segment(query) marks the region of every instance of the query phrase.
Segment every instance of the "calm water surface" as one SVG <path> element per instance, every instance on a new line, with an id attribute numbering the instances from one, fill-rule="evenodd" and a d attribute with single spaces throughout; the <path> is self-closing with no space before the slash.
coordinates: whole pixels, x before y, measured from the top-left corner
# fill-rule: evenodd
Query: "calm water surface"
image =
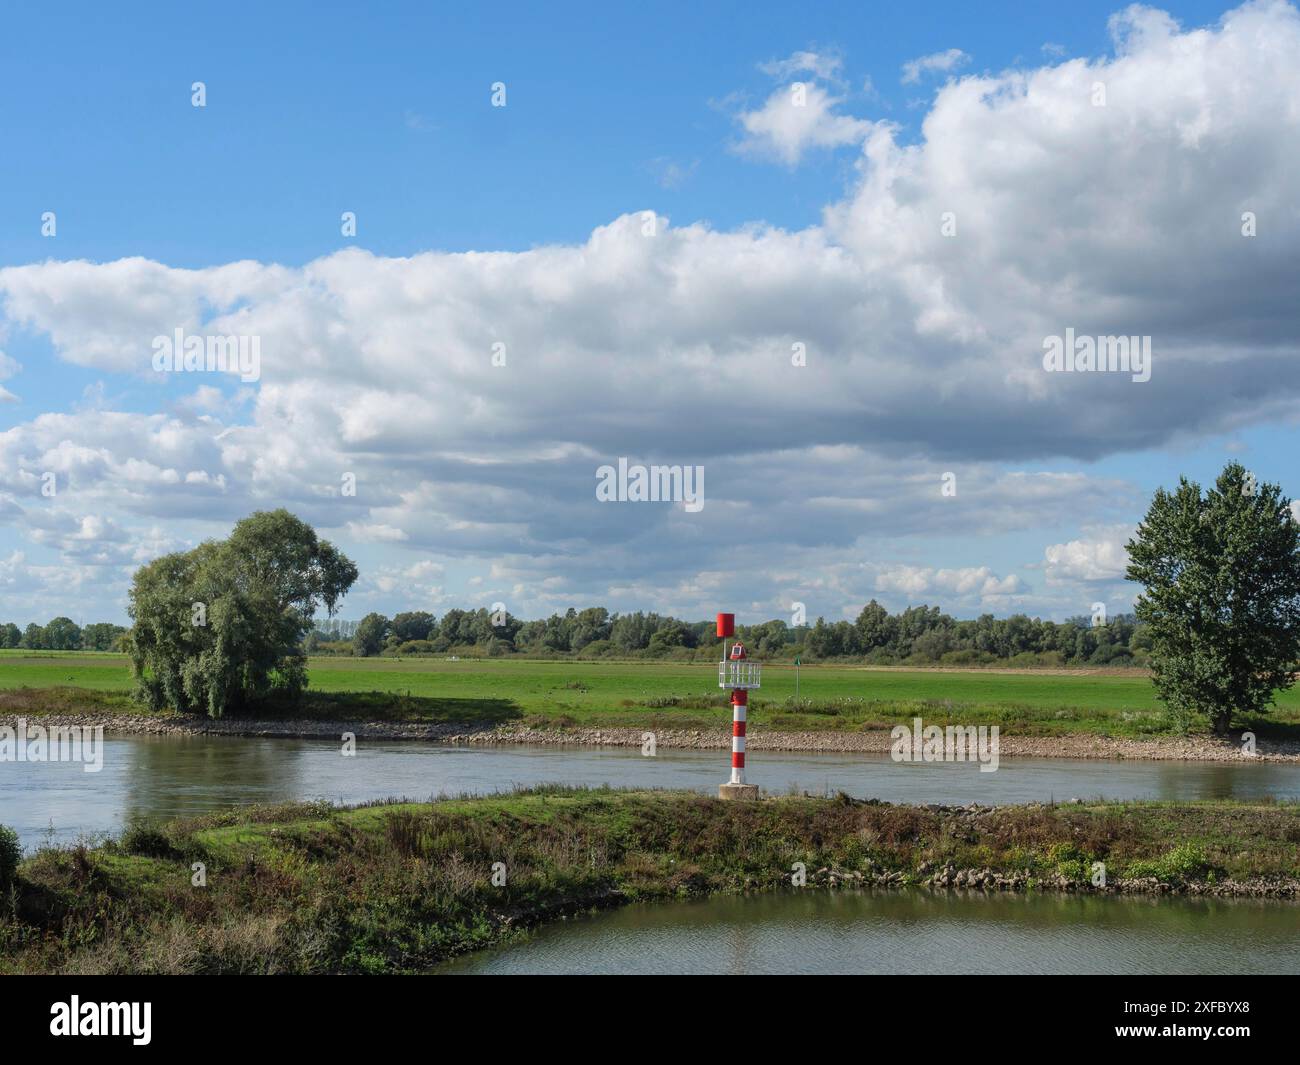
<path id="1" fill-rule="evenodd" d="M 651 759 L 630 748 L 459 747 L 410 743 L 361 743 L 356 757 L 342 758 L 338 742 L 217 737 L 118 737 L 105 740 L 105 764 L 99 773 L 85 773 L 79 764 L 0 763 L 0 822 L 15 826 L 26 846 L 120 831 L 128 819 L 192 815 L 234 805 L 308 799 L 350 803 L 389 797 L 427 799 L 441 794 L 486 793 L 547 782 L 595 785 L 682 788 L 713 792 L 729 773 L 727 751 L 662 750 Z M 747 777 L 770 793 L 844 791 L 854 796 L 915 803 L 1013 803 L 1039 800 L 1104 797 L 1116 799 L 1300 798 L 1300 765 L 1271 763 L 1117 762 L 1053 759 L 1005 759 L 996 773 L 981 773 L 974 763 L 899 764 L 882 755 L 754 752 Z"/>
<path id="2" fill-rule="evenodd" d="M 1293 974 L 1300 970 L 1300 904 L 1244 901 L 933 894 L 926 892 L 833 893 L 809 890 L 804 892 L 636 906 L 547 926 L 521 943 L 476 954 L 440 967 L 437 972 L 472 974 L 1045 974 Z"/>

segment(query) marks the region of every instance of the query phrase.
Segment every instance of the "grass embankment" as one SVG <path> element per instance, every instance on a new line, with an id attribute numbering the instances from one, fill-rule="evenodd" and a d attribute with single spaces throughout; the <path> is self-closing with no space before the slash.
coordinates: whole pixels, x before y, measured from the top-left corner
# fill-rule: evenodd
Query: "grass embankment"
<path id="1" fill-rule="evenodd" d="M 378 720 L 415 723 L 614 728 L 715 729 L 728 720 L 727 695 L 718 689 L 712 667 L 669 663 L 565 662 L 511 660 L 351 659 L 319 657 L 310 659 L 310 693 L 299 707 L 258 706 L 245 715 L 262 719 L 340 721 Z M 998 724 L 1004 735 L 1041 736 L 1092 734 L 1125 737 L 1160 734 L 1163 717 L 1149 679 L 1141 675 L 924 671 L 827 666 L 803 667 L 796 702 L 792 667 L 771 665 L 764 669 L 763 686 L 751 699 L 751 726 L 770 731 L 865 731 L 909 722 L 917 715 L 934 724 Z M 101 713 L 107 715 L 137 715 L 145 712 L 129 698 L 132 684 L 125 656 L 103 653 L 0 651 L 0 714 Z M 1300 690 L 1283 691 L 1272 714 L 1240 723 L 1263 737 L 1300 738 Z"/>
<path id="2" fill-rule="evenodd" d="M 1231 889 L 1233 882 L 1251 881 L 1294 893 L 1300 873 L 1300 806 L 1263 804 L 1105 804 L 970 810 L 907 807 L 851 800 L 789 797 L 754 803 L 727 803 L 686 793 L 594 791 L 552 788 L 495 797 L 338 808 L 302 805 L 227 813 L 131 832 L 100 849 L 44 850 L 24 862 L 0 928 L 0 972 L 410 972 L 505 939 L 545 919 L 630 902 L 790 886 L 793 863 L 805 862 L 810 884 L 969 884 L 1008 890 L 1090 890 L 1091 862 L 1105 861 L 1110 890 L 1152 887 Z M 206 863 L 207 885 L 191 886 L 193 862 Z M 504 863 L 507 885 L 492 886 L 493 863 Z M 1155 878 L 1142 885 L 1124 878 Z"/>

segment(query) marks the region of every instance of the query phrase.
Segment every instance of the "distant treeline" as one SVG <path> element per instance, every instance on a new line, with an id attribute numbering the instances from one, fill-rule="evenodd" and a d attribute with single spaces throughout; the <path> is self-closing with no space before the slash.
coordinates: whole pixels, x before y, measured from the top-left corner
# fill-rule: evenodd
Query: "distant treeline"
<path id="1" fill-rule="evenodd" d="M 94 623 L 81 627 L 65 616 L 53 619 L 43 626 L 31 622 L 23 631 L 14 623 L 0 624 L 0 648 L 20 648 L 34 650 L 79 650 L 100 651 L 121 650 L 120 640 L 128 631 L 125 627 L 109 623 Z"/>
<path id="2" fill-rule="evenodd" d="M 956 620 L 936 607 L 916 606 L 893 615 L 872 599 L 853 622 L 845 620 L 792 627 L 781 619 L 737 627 L 737 635 L 755 655 L 767 659 L 857 659 L 869 664 L 908 663 L 974 665 L 1001 662 L 1032 665 L 1145 665 L 1149 646 L 1131 614 L 1115 616 L 1104 625 L 1082 616 L 1060 623 L 1019 615 L 999 619 L 987 613 L 974 620 Z M 405 612 L 390 618 L 374 612 L 360 621 L 320 624 L 306 639 L 309 653 L 371 655 L 452 654 L 469 656 L 626 657 L 695 661 L 712 659 L 719 654 L 714 621 L 686 621 L 654 613 L 611 614 L 606 608 L 592 607 L 525 622 L 504 611 L 450 609 L 440 620 L 429 612 Z"/>
<path id="3" fill-rule="evenodd" d="M 1002 662 L 1032 665 L 1145 665 L 1148 647 L 1144 631 L 1129 614 L 1116 616 L 1100 626 L 1084 615 L 1059 623 L 1018 615 L 999 619 L 987 613 L 974 620 L 956 620 L 936 607 L 916 606 L 893 615 L 872 599 L 853 622 L 845 620 L 794 627 L 779 619 L 737 627 L 737 635 L 752 653 L 767 660 L 857 659 L 868 664 L 932 664 L 975 665 Z M 320 621 L 305 640 L 308 653 L 355 655 L 431 655 L 563 657 L 621 657 L 700 661 L 719 655 L 714 621 L 687 621 L 655 613 L 612 613 L 598 606 L 525 622 L 504 611 L 452 609 L 440 618 L 423 611 L 400 613 L 391 618 L 373 612 L 358 622 Z M 43 625 L 0 624 L 0 649 L 119 651 L 128 629 L 108 622 L 81 626 L 64 616 Z"/>

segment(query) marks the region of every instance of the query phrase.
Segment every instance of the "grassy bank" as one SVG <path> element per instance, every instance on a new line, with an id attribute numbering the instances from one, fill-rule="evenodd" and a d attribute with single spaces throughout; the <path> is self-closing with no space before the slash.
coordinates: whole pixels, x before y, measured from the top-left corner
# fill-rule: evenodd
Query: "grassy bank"
<path id="1" fill-rule="evenodd" d="M 757 803 L 726 803 L 686 793 L 591 791 L 551 788 L 498 797 L 374 805 L 345 810 L 320 805 L 244 810 L 128 832 L 122 840 L 96 849 L 45 850 L 24 861 L 0 927 L 0 972 L 411 972 L 455 954 L 491 945 L 549 918 L 627 902 L 790 887 L 793 863 L 805 863 L 811 888 L 827 884 L 970 885 L 1006 890 L 1090 890 L 1092 862 L 1106 862 L 1109 890 L 1182 890 L 1292 894 L 1300 884 L 1300 806 L 1265 804 L 1112 804 L 955 809 L 905 807 L 841 799 L 779 798 Z M 195 861 L 206 865 L 207 886 L 191 885 Z M 493 863 L 504 863 L 507 883 L 493 886 Z"/>
<path id="2" fill-rule="evenodd" d="M 684 664 L 410 659 L 348 659 L 319 657 L 310 659 L 310 695 L 300 707 L 260 706 L 248 712 L 256 717 L 335 721 L 380 720 L 429 723 L 518 724 L 545 727 L 711 728 L 727 721 L 726 695 L 718 689 L 713 667 Z M 1101 734 L 1124 737 L 1158 734 L 1163 730 L 1162 714 L 1145 675 L 963 672 L 816 666 L 800 670 L 798 700 L 792 666 L 766 666 L 761 690 L 752 695 L 750 718 L 756 727 L 776 731 L 871 730 L 922 717 L 935 724 L 998 724 L 1005 735 Z M 97 711 L 112 715 L 142 713 L 129 697 L 132 684 L 125 656 L 109 654 L 0 652 L 0 715 Z M 1272 714 L 1245 723 L 1263 737 L 1300 738 L 1300 691 L 1283 692 Z"/>

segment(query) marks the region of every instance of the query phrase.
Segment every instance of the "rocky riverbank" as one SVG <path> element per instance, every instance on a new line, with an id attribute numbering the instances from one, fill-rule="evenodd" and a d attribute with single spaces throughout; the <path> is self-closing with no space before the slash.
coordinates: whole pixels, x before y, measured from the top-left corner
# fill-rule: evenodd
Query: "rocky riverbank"
<path id="1" fill-rule="evenodd" d="M 940 891 L 1021 892 L 1036 891 L 1075 894 L 1112 895 L 1152 895 L 1283 900 L 1300 900 L 1300 880 L 1290 877 L 1172 883 L 1153 877 L 1136 877 L 1111 880 L 1104 887 L 1093 885 L 1089 880 L 1076 880 L 1058 873 L 1038 876 L 1023 872 L 1006 872 L 987 867 L 961 869 L 949 863 L 931 872 L 925 871 L 919 876 L 909 876 L 902 872 L 866 872 L 825 867 L 809 873 L 809 883 L 815 886 L 836 889 L 918 886 Z"/>
<path id="2" fill-rule="evenodd" d="M 431 724 L 376 721 L 262 720 L 231 718 L 216 720 L 175 715 L 111 715 L 85 713 L 77 714 L 46 714 L 26 717 L 29 725 L 103 727 L 108 734 L 163 735 L 206 735 L 279 738 L 336 739 L 349 732 L 359 740 L 388 741 L 416 741 L 452 744 L 643 747 L 648 728 L 535 728 L 515 725 Z M 1137 739 L 1076 734 L 1057 736 L 1000 736 L 1000 757 L 1208 761 L 1225 762 L 1254 761 L 1300 762 L 1300 741 L 1259 740 L 1254 754 L 1245 754 L 1239 738 L 1202 735 Z M 887 753 L 892 745 L 889 730 L 783 732 L 751 727 L 747 741 L 749 750 L 840 753 Z M 711 730 L 659 729 L 653 732 L 655 746 L 672 749 L 730 749 L 730 729 Z M 15 727 L 21 715 L 0 715 L 0 726 Z"/>

